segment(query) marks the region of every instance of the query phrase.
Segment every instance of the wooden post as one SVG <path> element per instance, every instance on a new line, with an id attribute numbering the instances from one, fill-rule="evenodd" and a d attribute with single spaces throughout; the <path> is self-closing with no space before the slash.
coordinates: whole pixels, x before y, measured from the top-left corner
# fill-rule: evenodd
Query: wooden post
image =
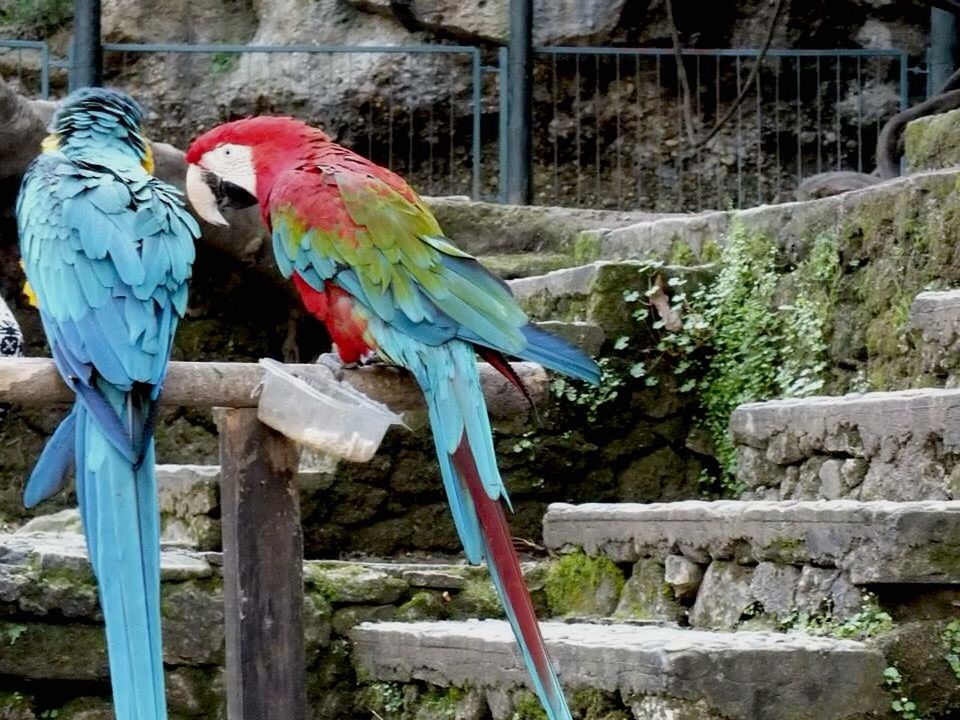
<path id="1" fill-rule="evenodd" d="M 296 480 L 297 446 L 258 421 L 255 409 L 226 409 L 220 414 L 221 492 L 226 650 L 227 711 L 229 720 L 305 720 L 305 662 L 302 619 L 303 599 L 303 552 L 298 489 Z"/>

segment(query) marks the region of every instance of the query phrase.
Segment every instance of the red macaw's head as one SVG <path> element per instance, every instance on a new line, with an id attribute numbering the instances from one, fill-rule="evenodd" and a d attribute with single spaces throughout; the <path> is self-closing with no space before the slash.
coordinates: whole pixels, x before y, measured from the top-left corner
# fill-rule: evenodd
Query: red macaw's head
<path id="1" fill-rule="evenodd" d="M 310 150 L 318 144 L 331 142 L 329 138 L 321 131 L 293 118 L 262 116 L 231 122 L 213 128 L 194 140 L 185 156 L 188 166 L 186 181 L 187 194 L 197 213 L 208 222 L 219 225 L 229 225 L 221 212 L 227 208 L 239 209 L 251 206 L 268 195 L 275 179 L 282 173 L 309 159 Z"/>

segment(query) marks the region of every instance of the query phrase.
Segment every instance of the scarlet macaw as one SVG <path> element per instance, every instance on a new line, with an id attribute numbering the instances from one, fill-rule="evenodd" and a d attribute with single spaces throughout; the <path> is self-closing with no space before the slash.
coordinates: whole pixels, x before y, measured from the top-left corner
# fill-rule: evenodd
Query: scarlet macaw
<path id="1" fill-rule="evenodd" d="M 180 191 L 152 177 L 152 152 L 141 127 L 142 109 L 127 94 L 102 89 L 84 89 L 71 94 L 60 107 L 42 152 L 26 172 L 17 202 L 17 218 L 24 266 L 59 373 L 76 394 L 74 406 L 48 442 L 28 482 L 24 500 L 29 508 L 60 489 L 71 463 L 75 463 L 77 493 L 90 559 L 97 578 L 105 621 L 115 716 L 120 720 L 166 720 L 160 622 L 160 540 L 153 439 L 154 418 L 177 323 L 187 309 L 187 287 L 200 228 L 184 206 Z"/>
<path id="2" fill-rule="evenodd" d="M 281 272 L 293 280 L 307 309 L 325 323 L 343 361 L 352 364 L 372 352 L 411 371 L 425 394 L 444 486 L 467 559 L 474 564 L 486 560 L 541 700 L 551 720 L 571 718 L 564 696 L 548 657 L 513 546 L 504 511 L 509 502 L 496 463 L 491 431 L 476 367 L 477 352 L 519 385 L 503 355 L 519 357 L 595 384 L 600 379 L 597 365 L 579 350 L 531 325 L 505 284 L 446 237 L 431 212 L 401 177 L 333 142 L 321 131 L 287 117 L 258 117 L 224 124 L 198 137 L 188 150 L 187 194 L 199 215 L 213 224 L 227 224 L 220 210 L 259 204 L 263 221 L 272 233 L 274 256 Z"/>

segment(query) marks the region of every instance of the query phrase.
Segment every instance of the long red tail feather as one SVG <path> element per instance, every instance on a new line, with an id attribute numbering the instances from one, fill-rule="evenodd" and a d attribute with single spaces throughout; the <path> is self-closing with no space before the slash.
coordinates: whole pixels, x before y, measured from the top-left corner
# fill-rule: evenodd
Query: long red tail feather
<path id="1" fill-rule="evenodd" d="M 487 561 L 491 574 L 496 574 L 505 596 L 508 615 L 512 615 L 515 621 L 514 630 L 521 645 L 525 646 L 534 664 L 537 676 L 548 694 L 553 695 L 553 670 L 544 642 L 530 595 L 525 583 L 502 502 L 489 497 L 479 476 L 465 433 L 452 457 L 454 465 L 474 504 L 487 549 Z M 562 697 L 550 697 L 551 704 L 555 707 L 567 707 Z"/>

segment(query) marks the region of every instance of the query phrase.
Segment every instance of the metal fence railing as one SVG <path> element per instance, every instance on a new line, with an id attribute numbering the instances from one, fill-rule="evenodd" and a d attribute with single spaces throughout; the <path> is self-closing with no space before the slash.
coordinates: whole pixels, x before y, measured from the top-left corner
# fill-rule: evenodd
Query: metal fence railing
<path id="1" fill-rule="evenodd" d="M 877 134 L 885 121 L 907 105 L 907 55 L 897 50 L 769 50 L 754 73 L 758 50 L 683 50 L 681 56 L 690 91 L 686 94 L 673 50 L 643 48 L 542 47 L 534 49 L 534 177 L 535 203 L 670 212 L 746 206 L 792 198 L 803 177 L 828 170 L 873 170 Z M 506 148 L 507 49 L 501 47 L 495 63 L 487 66 L 480 48 L 465 46 L 274 46 L 159 44 L 105 44 L 105 82 L 132 92 L 145 102 L 151 135 L 182 146 L 204 129 L 227 120 L 258 113 L 290 114 L 324 127 L 332 137 L 407 177 L 424 194 L 457 194 L 486 199 L 503 199 L 510 158 Z M 30 96 L 45 97 L 66 87 L 63 63 L 52 60 L 45 42 L 0 40 L 0 73 Z M 728 120 L 708 143 L 697 144 L 725 116 Z"/>
<path id="2" fill-rule="evenodd" d="M 668 211 L 747 206 L 791 198 L 804 176 L 832 169 L 872 170 L 877 135 L 884 121 L 907 106 L 907 53 L 893 50 L 769 50 L 752 79 L 750 71 L 760 52 L 753 50 L 684 50 L 681 55 L 691 93 L 685 95 L 674 51 L 667 49 L 548 47 L 535 49 L 534 88 L 534 171 L 536 203 Z M 743 100 L 711 141 L 699 147 L 690 137 L 703 138 L 743 92 Z"/>
<path id="3" fill-rule="evenodd" d="M 111 85 L 136 91 L 150 85 L 148 130 L 169 141 L 184 144 L 195 134 L 217 123 L 256 113 L 291 114 L 322 127 L 334 138 L 409 178 L 425 194 L 462 194 L 477 198 L 496 195 L 498 182 L 495 170 L 498 135 L 495 119 L 484 135 L 483 114 L 497 118 L 497 68 L 486 68 L 477 47 L 433 45 L 389 46 L 273 46 L 161 44 L 104 44 L 105 73 Z"/>
<path id="4" fill-rule="evenodd" d="M 0 40 L 0 66 L 3 70 L 2 75 L 6 81 L 14 83 L 18 92 L 29 97 L 48 99 L 50 91 L 50 53 L 46 42 L 21 40 Z"/>

